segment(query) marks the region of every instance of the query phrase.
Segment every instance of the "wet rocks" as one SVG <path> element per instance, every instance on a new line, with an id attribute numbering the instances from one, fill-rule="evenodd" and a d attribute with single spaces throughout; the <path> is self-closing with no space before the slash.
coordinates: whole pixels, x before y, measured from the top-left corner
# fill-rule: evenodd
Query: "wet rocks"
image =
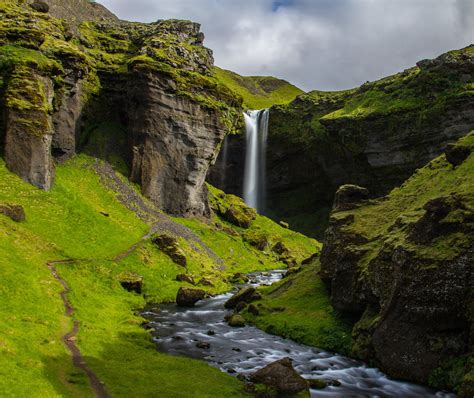
<path id="1" fill-rule="evenodd" d="M 139 275 L 134 273 L 127 272 L 122 274 L 119 277 L 119 281 L 122 287 L 126 290 L 130 292 L 134 292 L 138 294 L 142 294 L 143 281 L 143 277 Z"/>
<path id="2" fill-rule="evenodd" d="M 261 294 L 257 292 L 256 287 L 249 286 L 241 289 L 224 304 L 225 308 L 231 309 L 235 308 L 240 303 L 249 303 L 253 301 L 261 299 Z"/>
<path id="3" fill-rule="evenodd" d="M 276 390 L 278 394 L 297 394 L 304 391 L 308 391 L 309 387 L 308 382 L 296 372 L 292 365 L 290 358 L 283 358 L 268 365 L 250 376 L 250 381 L 254 383 L 263 384 Z"/>
<path id="4" fill-rule="evenodd" d="M 196 302 L 205 298 L 206 294 L 205 290 L 190 288 L 180 287 L 177 294 L 176 301 L 177 305 L 183 307 L 193 307 Z"/>
<path id="5" fill-rule="evenodd" d="M 258 316 L 260 313 L 258 307 L 253 304 L 250 304 L 247 308 L 248 313 L 254 315 L 254 316 Z"/>
<path id="6" fill-rule="evenodd" d="M 0 204 L 0 214 L 2 214 L 10 218 L 12 221 L 19 222 L 25 221 L 26 215 L 25 217 L 25 212 L 22 206 L 18 205 L 10 204 Z"/>
<path id="7" fill-rule="evenodd" d="M 167 255 L 177 264 L 183 267 L 186 267 L 187 261 L 184 251 L 179 247 L 178 239 L 172 236 L 165 234 L 154 237 L 151 241 L 158 247 Z"/>
<path id="8" fill-rule="evenodd" d="M 210 349 L 210 343 L 208 342 L 200 341 L 196 343 L 196 347 L 202 349 Z"/>

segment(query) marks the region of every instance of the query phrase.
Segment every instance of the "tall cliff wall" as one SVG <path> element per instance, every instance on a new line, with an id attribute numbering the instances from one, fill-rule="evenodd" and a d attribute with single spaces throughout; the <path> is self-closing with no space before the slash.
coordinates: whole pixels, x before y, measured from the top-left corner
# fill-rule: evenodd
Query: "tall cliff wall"
<path id="1" fill-rule="evenodd" d="M 204 37 L 198 24 L 187 21 L 160 21 L 150 24 L 122 22 L 101 6 L 80 0 L 70 1 L 48 0 L 49 12 L 37 12 L 27 2 L 7 1 L 0 10 L 0 49 L 1 97 L 3 105 L 1 139 L 7 167 L 38 188 L 50 189 L 54 178 L 54 160 L 63 161 L 84 149 L 121 166 L 121 170 L 141 185 L 144 194 L 154 201 L 166 212 L 182 215 L 193 214 L 206 215 L 209 211 L 204 181 L 210 164 L 214 161 L 224 136 L 240 122 L 241 99 L 218 81 L 212 74 L 213 62 L 212 52 L 203 46 Z"/>
<path id="2" fill-rule="evenodd" d="M 469 359 L 473 351 L 474 221 L 474 131 L 456 144 L 449 146 L 447 152 L 419 170 L 399 188 L 393 190 L 389 196 L 375 200 L 368 199 L 367 190 L 346 184 L 337 193 L 321 256 L 321 277 L 329 289 L 333 306 L 339 311 L 350 314 L 358 320 L 353 330 L 353 355 L 376 364 L 392 376 L 430 384 L 439 389 L 457 389 L 461 397 L 471 397 L 474 392 L 474 365 Z"/>

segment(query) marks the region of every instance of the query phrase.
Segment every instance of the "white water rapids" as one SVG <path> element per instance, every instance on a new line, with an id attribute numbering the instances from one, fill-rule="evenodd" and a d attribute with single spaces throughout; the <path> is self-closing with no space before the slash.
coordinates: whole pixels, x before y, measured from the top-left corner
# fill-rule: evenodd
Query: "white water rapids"
<path id="1" fill-rule="evenodd" d="M 421 385 L 391 379 L 378 369 L 369 367 L 364 363 L 330 352 L 296 343 L 290 340 L 271 335 L 252 326 L 237 328 L 230 327 L 224 319 L 229 312 L 223 305 L 233 294 L 227 293 L 200 302 L 193 308 L 182 308 L 172 304 L 164 304 L 146 311 L 142 314 L 151 321 L 150 326 L 154 328 L 154 340 L 159 351 L 170 354 L 202 359 L 225 372 L 235 375 L 240 374 L 247 376 L 273 361 L 286 357 L 292 358 L 296 371 L 306 378 L 338 381 L 336 385 L 331 385 L 321 390 L 311 390 L 311 398 L 454 398 L 454 394 L 434 391 Z M 256 273 L 251 275 L 251 286 L 267 285 L 279 280 L 285 271 L 275 271 L 270 273 Z M 200 348 L 198 342 L 206 342 L 210 346 Z"/>

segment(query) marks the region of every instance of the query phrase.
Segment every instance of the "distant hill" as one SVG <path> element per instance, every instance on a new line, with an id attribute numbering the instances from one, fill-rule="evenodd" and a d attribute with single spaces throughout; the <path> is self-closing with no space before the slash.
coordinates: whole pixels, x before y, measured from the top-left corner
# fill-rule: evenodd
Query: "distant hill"
<path id="1" fill-rule="evenodd" d="M 234 72 L 214 67 L 215 77 L 234 91 L 243 97 L 244 105 L 253 109 L 261 109 L 269 107 L 273 105 L 280 105 L 289 103 L 304 91 L 284 80 L 271 77 L 249 76 L 242 76 Z"/>

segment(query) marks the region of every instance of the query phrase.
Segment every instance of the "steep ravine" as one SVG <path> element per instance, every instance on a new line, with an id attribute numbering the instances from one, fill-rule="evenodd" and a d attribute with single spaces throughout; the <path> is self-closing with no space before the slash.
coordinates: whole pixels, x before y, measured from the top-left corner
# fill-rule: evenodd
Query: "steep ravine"
<path id="1" fill-rule="evenodd" d="M 443 152 L 447 144 L 466 134 L 474 128 L 474 103 L 472 86 L 474 81 L 474 46 L 449 52 L 433 60 L 420 61 L 416 67 L 378 81 L 367 83 L 356 89 L 338 92 L 323 92 L 315 91 L 301 95 L 288 105 L 273 106 L 270 110 L 270 118 L 267 159 L 268 215 L 277 221 L 286 220 L 293 227 L 310 235 L 322 238 L 336 189 L 343 184 L 356 184 L 367 188 L 372 198 L 384 195 L 407 179 L 413 172 Z M 212 183 L 229 193 L 242 194 L 242 181 L 239 174 L 245 157 L 245 141 L 241 135 L 227 137 L 227 162 L 225 166 L 220 157 L 208 176 Z M 222 181 L 225 168 L 226 180 Z"/>

